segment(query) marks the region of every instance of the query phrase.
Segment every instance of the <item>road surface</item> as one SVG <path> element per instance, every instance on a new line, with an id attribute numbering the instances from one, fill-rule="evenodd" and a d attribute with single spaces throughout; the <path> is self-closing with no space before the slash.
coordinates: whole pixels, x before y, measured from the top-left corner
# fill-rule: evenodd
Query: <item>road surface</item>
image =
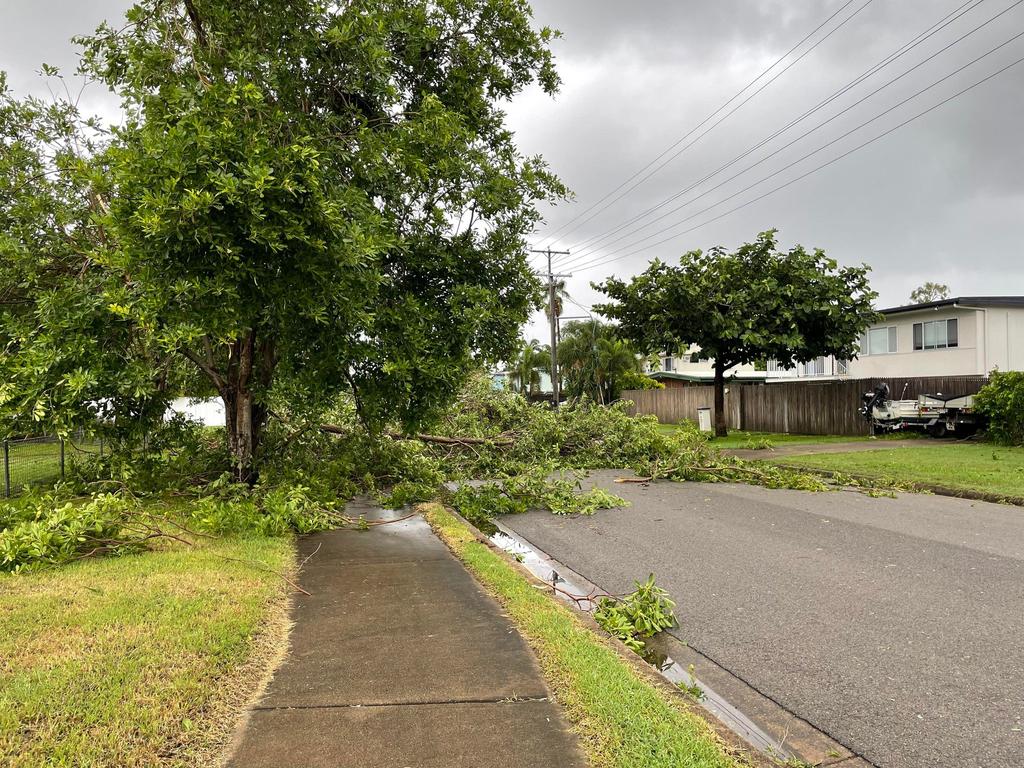
<path id="1" fill-rule="evenodd" d="M 649 486 L 611 483 L 620 473 L 600 472 L 592 480 L 631 500 L 632 506 L 572 519 L 539 512 L 503 518 L 503 522 L 529 541 L 610 592 L 621 593 L 652 571 L 678 602 L 679 627 L 674 634 L 868 760 L 885 768 L 1018 768 L 1024 765 L 1024 518 L 1023 508 L 926 495 L 874 498 L 854 492 L 806 493 L 738 485 L 659 482 Z"/>

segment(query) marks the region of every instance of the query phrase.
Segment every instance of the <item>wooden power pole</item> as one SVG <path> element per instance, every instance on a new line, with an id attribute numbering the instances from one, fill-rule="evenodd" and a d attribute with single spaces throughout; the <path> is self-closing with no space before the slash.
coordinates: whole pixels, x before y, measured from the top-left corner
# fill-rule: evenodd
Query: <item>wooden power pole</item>
<path id="1" fill-rule="evenodd" d="M 571 274 L 554 274 L 552 267 L 552 257 L 556 255 L 570 255 L 570 251 L 554 251 L 549 248 L 542 250 L 531 250 L 531 253 L 545 254 L 547 258 L 548 302 L 548 312 L 550 324 L 551 371 L 552 391 L 552 403 L 554 408 L 558 408 L 560 400 L 560 388 L 557 357 L 558 333 L 558 319 L 555 312 L 556 290 L 556 279 L 571 277 Z"/>

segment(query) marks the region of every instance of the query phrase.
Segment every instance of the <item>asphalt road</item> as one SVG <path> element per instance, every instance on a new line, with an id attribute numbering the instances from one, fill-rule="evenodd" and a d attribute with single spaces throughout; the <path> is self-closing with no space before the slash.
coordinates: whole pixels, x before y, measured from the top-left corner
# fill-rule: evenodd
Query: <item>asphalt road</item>
<path id="1" fill-rule="evenodd" d="M 1023 508 L 926 495 L 874 498 L 853 492 L 809 493 L 736 485 L 658 483 L 648 486 L 611 483 L 621 473 L 595 473 L 593 480 L 633 502 L 630 507 L 572 519 L 539 512 L 502 519 L 517 533 L 609 592 L 621 593 L 652 571 L 678 602 L 676 636 L 877 765 L 886 768 L 1018 768 L 1024 765 L 1024 512 Z"/>

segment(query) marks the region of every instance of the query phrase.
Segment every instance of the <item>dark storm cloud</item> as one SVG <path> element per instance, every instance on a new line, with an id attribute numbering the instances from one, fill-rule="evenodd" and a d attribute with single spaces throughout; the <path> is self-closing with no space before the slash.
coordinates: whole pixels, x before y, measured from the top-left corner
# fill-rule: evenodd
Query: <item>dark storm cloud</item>
<path id="1" fill-rule="evenodd" d="M 753 205 L 657 247 L 579 274 L 569 282 L 573 297 L 587 305 L 596 298 L 588 283 L 611 273 L 625 275 L 643 268 L 655 256 L 670 260 L 683 250 L 720 244 L 731 248 L 771 226 L 780 228 L 782 241 L 821 247 L 844 263 L 869 262 L 883 304 L 901 303 L 915 286 L 929 279 L 948 283 L 955 294 L 1024 293 L 1024 268 L 1020 232 L 1024 198 L 1024 68 L 1023 64 L 857 153 Z M 535 19 L 565 33 L 555 46 L 564 87 L 554 100 L 532 90 L 507 107 L 524 152 L 542 154 L 577 194 L 577 202 L 544 209 L 553 228 L 594 202 L 681 137 L 844 4 L 846 0 L 706 0 L 700 1 L 534 0 Z M 863 5 L 854 18 L 651 180 L 583 226 L 558 240 L 559 247 L 577 244 L 615 226 L 718 167 L 858 75 L 965 3 L 959 0 L 854 0 L 815 40 Z M 15 90 L 46 93 L 35 73 L 44 61 L 73 71 L 76 59 L 70 36 L 89 32 L 104 19 L 118 24 L 129 4 L 124 0 L 4 0 L 0 39 L 0 63 Z M 912 74 L 754 170 L 666 220 L 624 240 L 620 246 L 704 208 L 843 133 L 1024 29 L 1023 3 Z M 1024 55 L 1023 37 L 949 81 L 793 169 L 687 223 L 681 230 L 702 222 L 843 152 Z M 831 115 L 1016 2 L 1012 0 L 981 0 L 977 7 L 864 84 L 785 135 L 784 142 Z M 116 117 L 116 102 L 100 87 L 88 90 L 85 105 Z M 724 174 L 684 197 L 683 201 L 725 178 Z M 761 156 L 761 150 L 730 170 L 731 174 Z M 622 255 L 597 250 L 592 257 Z"/>
<path id="2" fill-rule="evenodd" d="M 955 294 L 1024 293 L 1024 261 L 1019 231 L 1024 205 L 1024 143 L 1018 138 L 1024 126 L 1024 68 L 1024 63 L 853 155 L 753 205 L 663 245 L 579 274 L 568 282 L 571 293 L 586 306 L 597 297 L 587 284 L 608 274 L 625 275 L 643 268 L 655 256 L 670 260 L 684 249 L 735 246 L 769 227 L 779 227 L 783 242 L 820 246 L 844 263 L 870 263 L 881 304 L 902 303 L 915 286 L 929 279 L 948 283 Z M 618 185 L 701 121 L 845 2 L 791 2 L 621 3 L 590 0 L 536 0 L 536 20 L 560 29 L 566 35 L 556 46 L 564 87 L 555 101 L 531 92 L 510 105 L 509 114 L 525 152 L 542 154 L 577 194 L 577 202 L 544 211 L 552 226 L 539 230 L 537 241 Z M 817 103 L 964 4 L 961 0 L 874 0 L 833 35 L 656 176 L 586 224 L 557 238 L 556 247 L 569 247 L 608 230 L 705 175 Z M 783 153 L 667 219 L 609 248 L 606 257 L 623 256 L 613 250 L 708 206 L 842 134 L 1024 30 L 1024 4 L 1011 11 Z M 803 163 L 679 228 L 687 229 L 800 174 L 887 129 L 1024 55 L 1023 37 L 951 79 Z M 985 1 L 854 90 L 769 145 L 680 200 L 694 196 L 860 98 L 1013 4 L 1014 0 Z M 865 3 L 856 0 L 810 42 Z M 541 321 L 531 330 L 542 336 Z"/>

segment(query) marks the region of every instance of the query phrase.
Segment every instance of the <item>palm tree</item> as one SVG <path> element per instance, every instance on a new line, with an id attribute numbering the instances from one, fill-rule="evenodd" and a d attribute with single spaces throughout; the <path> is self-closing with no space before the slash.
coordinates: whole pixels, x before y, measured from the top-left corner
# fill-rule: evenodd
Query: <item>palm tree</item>
<path id="1" fill-rule="evenodd" d="M 617 398 L 622 389 L 621 382 L 622 377 L 628 373 L 640 373 L 642 369 L 642 362 L 629 342 L 622 339 L 611 337 L 606 337 L 598 340 L 596 371 L 596 382 L 600 395 L 600 402 L 605 403 L 610 402 Z"/>
<path id="2" fill-rule="evenodd" d="M 515 358 L 511 361 L 513 389 L 524 395 L 537 394 L 540 389 L 540 372 L 550 369 L 550 352 L 546 346 L 541 346 L 536 339 L 528 341 L 524 340 Z"/>
<path id="3" fill-rule="evenodd" d="M 577 399 L 586 396 L 601 404 L 612 402 L 621 390 L 621 377 L 627 373 L 640 373 L 641 361 L 627 341 L 617 338 L 614 327 L 596 320 L 570 322 L 564 329 L 563 340 L 558 351 L 559 364 L 566 379 L 565 392 L 570 399 Z"/>

